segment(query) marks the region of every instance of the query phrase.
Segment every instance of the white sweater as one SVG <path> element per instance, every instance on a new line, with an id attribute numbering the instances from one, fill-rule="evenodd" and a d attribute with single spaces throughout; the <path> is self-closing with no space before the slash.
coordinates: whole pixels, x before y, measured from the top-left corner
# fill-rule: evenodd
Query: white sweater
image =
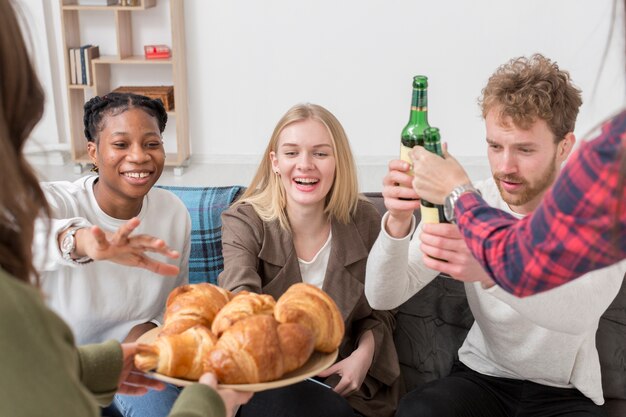
<path id="1" fill-rule="evenodd" d="M 172 193 L 162 189 L 154 188 L 145 196 L 139 217 L 141 224 L 132 234 L 148 234 L 163 239 L 171 248 L 180 252 L 181 256 L 175 260 L 151 253 L 147 256 L 179 266 L 180 274 L 176 277 L 165 277 L 143 269 L 124 266 L 107 261 L 98 261 L 80 266 L 64 260 L 58 246 L 58 234 L 72 224 L 97 225 L 107 231 L 115 231 L 127 221 L 113 218 L 104 213 L 97 204 L 93 191 L 94 176 L 86 176 L 74 182 L 54 182 L 41 184 L 52 210 L 52 219 L 49 231 L 43 221 L 38 220 L 33 249 L 36 264 L 41 272 L 41 281 L 48 305 L 62 317 L 72 328 L 78 344 L 95 343 L 110 339 L 123 340 L 134 325 L 153 321 L 157 324 L 161 322 L 167 296 L 172 289 L 187 282 L 190 241 L 191 220 L 185 205 Z"/>
<path id="2" fill-rule="evenodd" d="M 599 319 L 618 293 L 626 270 L 626 260 L 612 266 L 589 273 L 580 278 L 553 290 L 522 299 L 514 297 L 497 286 L 484 290 L 479 283 L 465 283 L 466 293 L 475 321 L 459 351 L 459 358 L 467 367 L 486 375 L 531 381 L 539 384 L 567 388 L 574 387 L 597 404 L 604 404 L 598 355 L 595 345 L 595 336 Z M 418 292 L 438 275 L 437 271 L 431 270 L 423 265 L 420 243 L 421 226 L 417 228 L 414 238 L 393 239 L 385 231 L 386 214 L 383 218 L 382 230 L 369 255 L 367 267 L 365 289 L 366 296 L 373 309 L 389 309 L 397 307 Z M 501 197 L 494 182 L 491 178 L 477 185 L 485 200 L 491 205 L 515 215 Z"/>

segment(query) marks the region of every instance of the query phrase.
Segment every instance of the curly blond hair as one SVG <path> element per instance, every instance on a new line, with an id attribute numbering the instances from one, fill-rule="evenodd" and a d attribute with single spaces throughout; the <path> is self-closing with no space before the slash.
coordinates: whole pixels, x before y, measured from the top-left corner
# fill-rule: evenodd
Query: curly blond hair
<path id="1" fill-rule="evenodd" d="M 568 72 L 560 69 L 556 63 L 540 54 L 534 54 L 530 58 L 524 57 L 514 58 L 498 68 L 490 78 L 482 93 L 479 103 L 481 107 L 483 118 L 492 110 L 497 109 L 499 119 L 509 116 L 516 127 L 527 130 L 538 119 L 544 120 L 554 135 L 557 143 L 565 137 L 567 133 L 574 131 L 575 123 L 582 101 L 580 89 L 573 85 Z"/>

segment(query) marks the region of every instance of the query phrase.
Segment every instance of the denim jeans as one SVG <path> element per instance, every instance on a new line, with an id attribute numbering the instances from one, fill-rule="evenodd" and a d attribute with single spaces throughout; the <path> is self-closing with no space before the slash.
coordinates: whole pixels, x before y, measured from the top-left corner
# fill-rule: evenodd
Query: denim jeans
<path id="1" fill-rule="evenodd" d="M 108 407 L 104 409 L 102 415 L 110 417 L 165 417 L 170 413 L 171 409 L 179 394 L 182 389 L 170 384 L 165 384 L 166 388 L 162 391 L 151 390 L 143 396 L 133 396 L 117 394 L 114 397 L 113 403 Z"/>

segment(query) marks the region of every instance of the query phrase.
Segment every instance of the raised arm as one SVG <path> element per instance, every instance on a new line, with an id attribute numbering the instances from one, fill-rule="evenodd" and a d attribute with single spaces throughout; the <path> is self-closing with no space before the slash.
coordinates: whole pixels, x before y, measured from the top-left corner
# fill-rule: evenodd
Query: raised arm
<path id="1" fill-rule="evenodd" d="M 412 176 L 407 172 L 409 168 L 408 163 L 398 160 L 390 161 L 388 173 L 383 180 L 383 195 L 387 213 L 383 216 L 380 233 L 369 254 L 366 271 L 365 292 L 368 301 L 373 308 L 383 310 L 395 308 L 407 300 L 436 277 L 438 273 L 423 266 L 421 251 L 419 247 L 419 230 L 416 234 L 416 238 L 411 242 L 411 237 L 415 228 L 415 219 L 412 212 L 421 205 L 411 186 Z"/>
<path id="2" fill-rule="evenodd" d="M 526 296 L 550 289 L 576 278 L 587 272 L 613 264 L 626 257 L 626 235 L 623 231 L 626 226 L 625 189 L 619 186 L 624 167 L 620 174 L 620 157 L 625 149 L 626 115 L 625 111 L 605 127 L 600 137 L 582 145 L 570 159 L 553 187 L 533 214 L 520 220 L 490 206 L 477 194 L 471 192 L 463 193 L 456 203 L 455 212 L 458 224 L 471 251 L 495 281 L 506 290 L 518 296 Z M 468 177 L 456 160 L 448 156 L 443 160 L 421 149 L 413 153 L 416 175 L 413 185 L 417 193 L 428 200 L 441 203 L 454 187 L 469 182 Z M 448 174 L 445 179 L 427 177 L 424 172 L 444 172 Z"/>
<path id="3" fill-rule="evenodd" d="M 262 293 L 262 280 L 258 271 L 259 265 L 259 254 L 261 250 L 263 227 L 262 221 L 256 216 L 251 208 L 246 209 L 242 204 L 231 208 L 222 213 L 222 242 L 224 262 L 224 269 L 217 278 L 220 286 L 235 292 L 245 290 L 258 293 Z"/>

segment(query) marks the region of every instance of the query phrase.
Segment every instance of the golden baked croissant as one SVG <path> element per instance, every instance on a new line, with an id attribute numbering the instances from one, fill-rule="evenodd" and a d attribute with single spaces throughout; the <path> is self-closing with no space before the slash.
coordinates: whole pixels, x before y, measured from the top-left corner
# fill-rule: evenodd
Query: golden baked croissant
<path id="1" fill-rule="evenodd" d="M 137 368 L 143 371 L 155 370 L 159 373 L 173 377 L 197 380 L 203 373 L 204 366 L 203 359 L 217 341 L 217 337 L 206 327 L 201 325 L 197 325 L 177 334 L 160 334 L 152 345 L 139 344 L 134 360 Z"/>
<path id="2" fill-rule="evenodd" d="M 195 284 L 185 285 L 175 288 L 168 297 L 166 304 L 166 309 L 164 319 L 163 334 L 174 334 L 179 333 L 197 324 L 200 324 L 209 328 L 219 310 L 231 299 L 232 295 L 228 290 L 219 287 L 208 283 Z"/>
<path id="3" fill-rule="evenodd" d="M 256 314 L 260 314 L 273 315 L 274 307 L 276 303 L 275 299 L 270 295 L 253 293 L 246 291 L 242 291 L 234 296 L 217 314 L 214 319 L 211 328 L 214 334 L 220 336 L 225 330 L 236 322 L 246 317 Z"/>
<path id="4" fill-rule="evenodd" d="M 213 371 L 221 383 L 230 384 L 241 384 L 271 381 L 279 378 L 285 373 L 300 367 L 307 361 L 313 351 L 314 342 L 312 333 L 305 327 L 297 324 L 281 325 L 270 315 L 253 315 L 238 321 L 226 330 L 219 339 L 214 348 L 210 350 L 205 358 L 205 371 Z"/>
<path id="5" fill-rule="evenodd" d="M 304 325 L 313 332 L 315 339 L 315 350 L 328 353 L 332 352 L 338 348 L 343 338 L 345 327 L 340 311 L 334 301 L 322 290 L 315 286 L 304 283 L 298 283 L 291 286 L 277 301 L 274 311 L 274 316 L 279 323 L 298 323 Z"/>

